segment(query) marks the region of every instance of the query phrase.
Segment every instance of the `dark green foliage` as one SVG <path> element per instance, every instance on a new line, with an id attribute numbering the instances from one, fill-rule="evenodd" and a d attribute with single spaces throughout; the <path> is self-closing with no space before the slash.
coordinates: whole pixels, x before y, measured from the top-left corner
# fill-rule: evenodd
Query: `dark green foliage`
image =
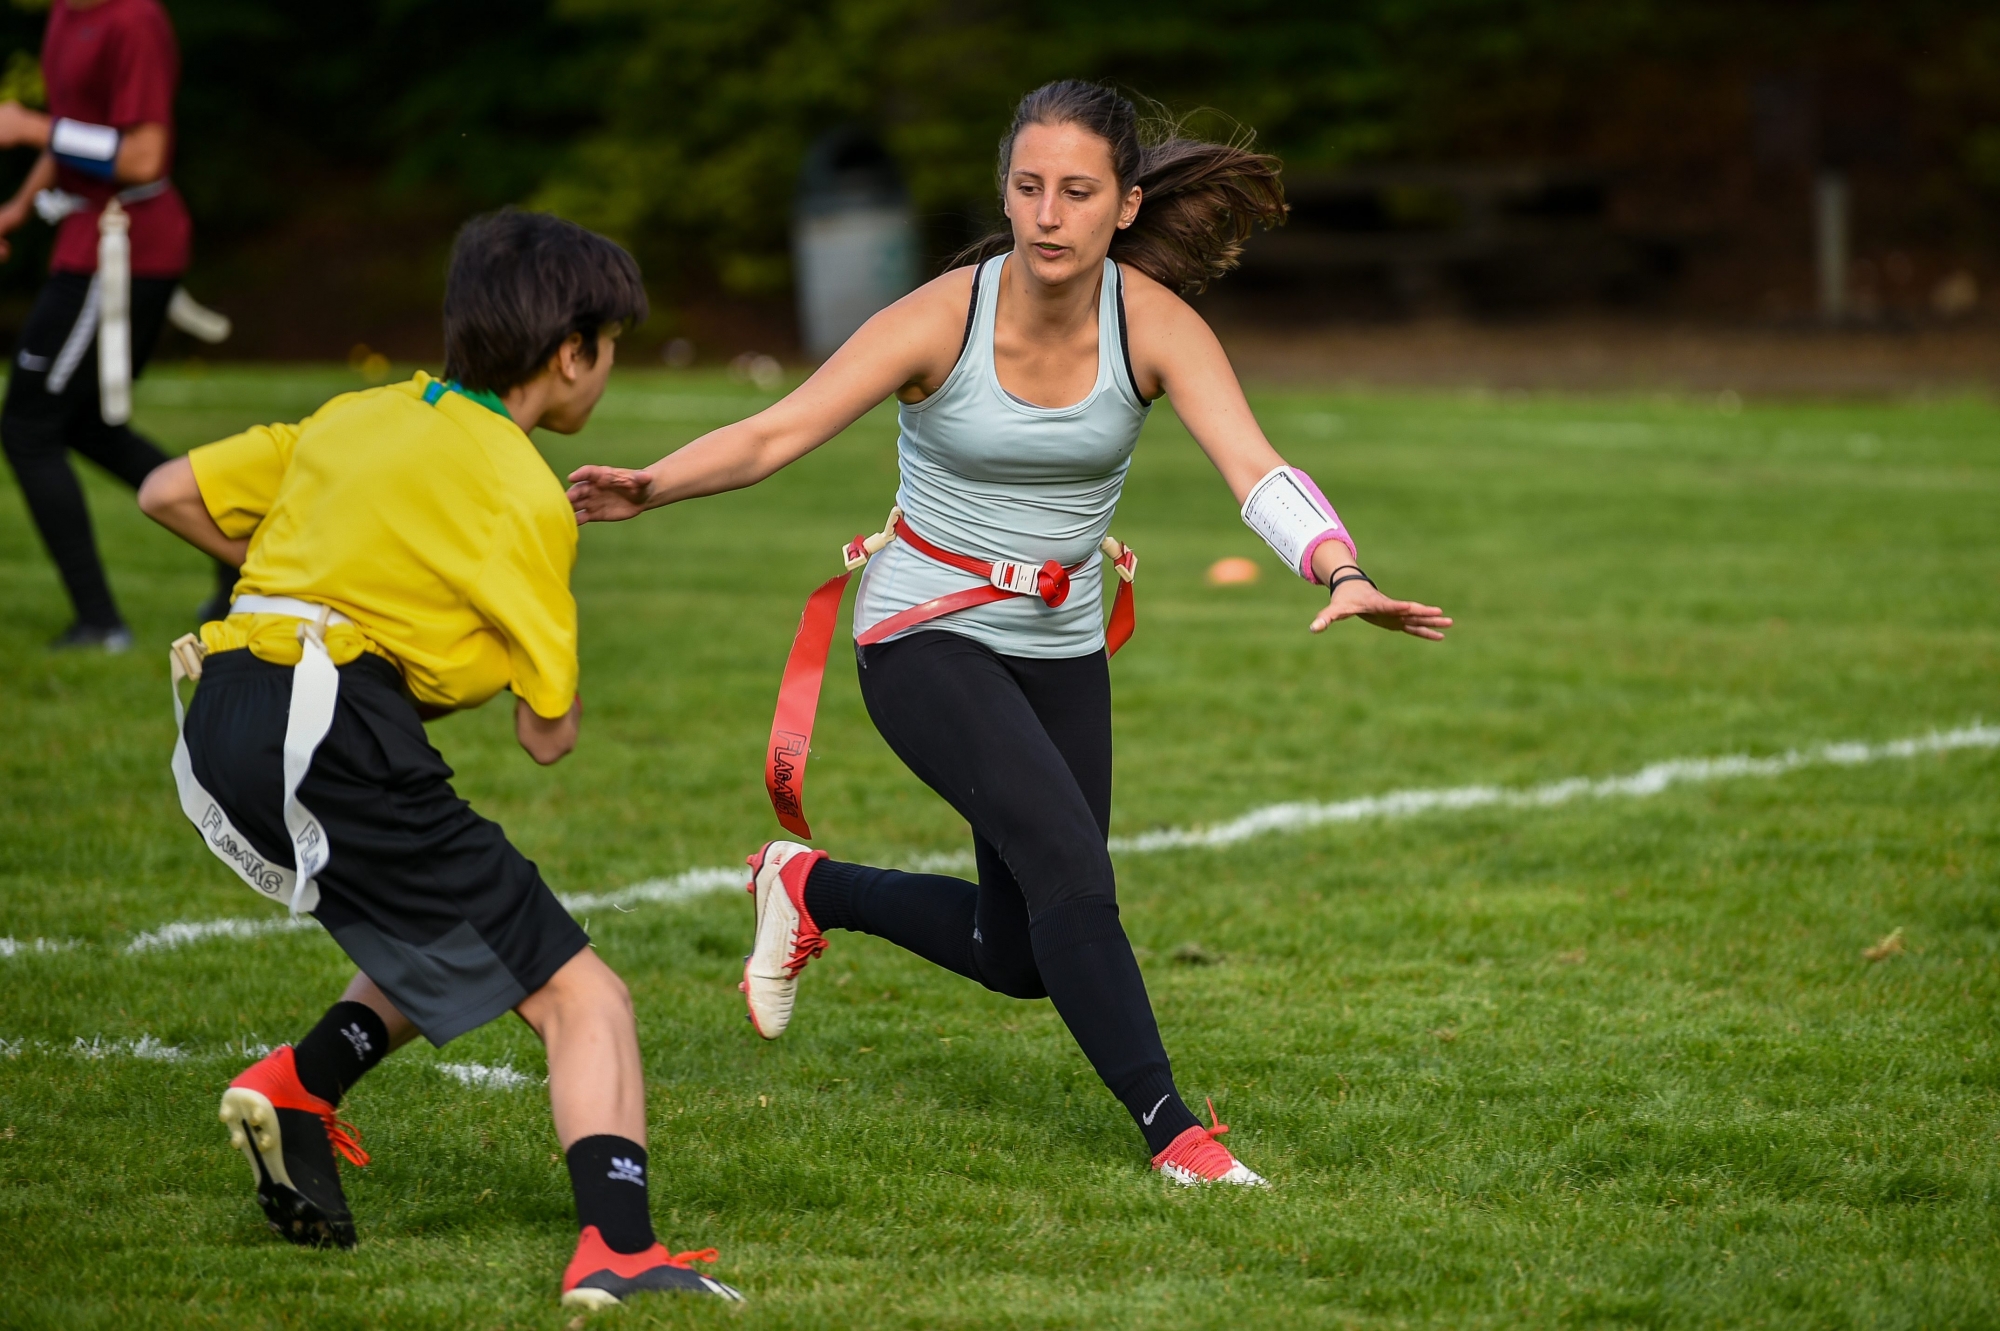
<path id="1" fill-rule="evenodd" d="M 620 19 L 636 36 L 602 105 L 605 117 L 540 197 L 669 254 L 746 293 L 783 288 L 790 193 L 805 146 L 828 126 L 855 121 L 879 130 L 904 167 L 939 260 L 992 215 L 992 148 L 1019 93 L 1053 77 L 1103 78 L 1193 116 L 1197 133 L 1247 126 L 1297 170 L 1377 160 L 1587 160 L 1710 204 L 1725 173 L 1749 167 L 1756 151 L 1755 90 L 1774 81 L 1810 103 L 1801 160 L 1776 163 L 1784 171 L 1845 157 L 1906 182 L 1927 200 L 1886 223 L 1917 239 L 1978 241 L 1982 210 L 1966 193 L 1967 180 L 2000 181 L 2000 23 L 1969 0 L 1925 0 L 1898 7 L 1824 1 L 1372 0 L 1309 6 L 1274 0 L 1103 0 L 1090 4 L 874 0 L 572 0 L 565 13 Z"/>
<path id="2" fill-rule="evenodd" d="M 1683 0 L 1368 0 L 1312 5 L 1283 0 L 536 0 L 360 0 L 351 4 L 274 4 L 253 0 L 173 0 L 186 61 L 179 177 L 197 215 L 204 282 L 323 310 L 361 336 L 383 309 L 414 318 L 436 294 L 412 275 L 432 271 L 449 231 L 472 210 L 535 198 L 631 243 L 668 300 L 707 290 L 769 296 L 788 289 L 790 201 L 805 148 L 826 129 L 853 122 L 877 130 L 905 170 L 935 264 L 992 221 L 992 148 L 1018 95 L 1050 77 L 1104 78 L 1193 117 L 1199 133 L 1248 126 L 1296 172 L 1376 160 L 1587 162 L 1619 179 L 1623 212 L 1678 236 L 1735 233 L 1799 211 L 1800 174 L 1824 159 L 1870 174 L 1859 245 L 1971 255 L 1991 247 L 2000 195 L 2000 17 L 1979 0 Z M 332 265 L 381 288 L 351 311 L 287 285 L 295 268 Z M 42 19 L 18 3 L 0 11 L 0 56 L 36 48 Z M 1775 98 L 1801 106 L 1798 134 L 1775 147 L 1758 109 Z M 6 270 L 16 296 L 33 284 L 39 232 L 31 226 L 25 254 Z M 1755 243 L 1791 252 L 1796 224 Z M 1743 195 L 1749 179 L 1776 179 L 1775 194 Z"/>

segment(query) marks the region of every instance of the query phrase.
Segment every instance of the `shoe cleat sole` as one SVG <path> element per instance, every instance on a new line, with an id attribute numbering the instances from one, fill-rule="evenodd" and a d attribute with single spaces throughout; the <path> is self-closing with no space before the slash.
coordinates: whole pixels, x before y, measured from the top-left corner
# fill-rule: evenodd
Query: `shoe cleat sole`
<path id="1" fill-rule="evenodd" d="M 266 1095 L 247 1088 L 232 1087 L 224 1091 L 218 1117 L 229 1128 L 231 1145 L 243 1153 L 252 1168 L 257 1198 L 273 1233 L 298 1246 L 354 1248 L 357 1239 L 351 1217 L 331 1216 L 296 1190 L 285 1164 L 278 1113 Z"/>

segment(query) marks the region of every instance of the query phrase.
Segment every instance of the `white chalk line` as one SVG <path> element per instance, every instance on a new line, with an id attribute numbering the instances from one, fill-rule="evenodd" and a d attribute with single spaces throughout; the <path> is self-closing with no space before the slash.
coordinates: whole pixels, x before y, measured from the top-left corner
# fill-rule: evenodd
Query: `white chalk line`
<path id="1" fill-rule="evenodd" d="M 25 953 L 52 953 L 72 950 L 80 945 L 80 940 L 68 938 L 52 939 L 38 937 L 31 939 L 17 939 L 10 937 L 0 937 L 0 959 L 10 958 Z"/>
<path id="2" fill-rule="evenodd" d="M 189 943 L 215 938 L 247 939 L 274 933 L 314 928 L 318 922 L 307 916 L 282 915 L 268 918 L 227 918 L 202 921 L 174 922 L 138 935 L 127 944 L 125 951 L 129 953 L 176 948 Z"/>
<path id="3" fill-rule="evenodd" d="M 20 1059 L 25 1053 L 97 1061 L 124 1059 L 164 1063 L 225 1061 L 235 1063 L 254 1061 L 270 1053 L 273 1046 L 248 1040 L 233 1041 L 215 1050 L 197 1053 L 144 1034 L 134 1037 L 77 1036 L 67 1044 L 26 1038 L 8 1039 L 0 1036 L 0 1059 Z M 493 1066 L 472 1062 L 435 1062 L 424 1065 L 469 1089 L 510 1091 L 543 1084 L 543 1079 L 518 1071 L 510 1065 Z"/>
<path id="4" fill-rule="evenodd" d="M 721 866 L 689 869 L 668 878 L 647 880 L 629 887 L 604 893 L 564 894 L 558 898 L 571 913 L 603 909 L 625 909 L 641 904 L 669 904 L 725 890 L 743 890 L 749 879 L 748 866 Z"/>
<path id="5" fill-rule="evenodd" d="M 1628 775 L 1605 778 L 1575 777 L 1524 789 L 1484 786 L 1404 791 L 1331 803 L 1298 802 L 1267 806 L 1225 823 L 1198 829 L 1165 829 L 1110 839 L 1113 853 L 1152 853 L 1166 850 L 1223 847 L 1272 833 L 1292 833 L 1327 825 L 1492 807 L 1548 808 L 1584 799 L 1646 798 L 1676 786 L 1745 777 L 1774 777 L 1813 766 L 1848 766 L 1962 750 L 2000 748 L 2000 727 L 1975 723 L 1957 729 L 1883 743 L 1839 742 L 1762 758 L 1745 755 L 1665 760 Z"/>
<path id="6" fill-rule="evenodd" d="M 17 1059 L 25 1053 L 59 1054 L 91 1061 L 125 1058 L 156 1062 L 181 1062 L 189 1057 L 188 1052 L 180 1047 L 167 1044 L 148 1034 L 134 1038 L 76 1037 L 67 1045 L 36 1040 L 0 1038 L 0 1058 Z"/>
<path id="7" fill-rule="evenodd" d="M 1406 790 L 1333 802 L 1287 802 L 1262 807 L 1225 822 L 1204 827 L 1160 829 L 1110 838 L 1112 854 L 1131 855 L 1195 849 L 1220 849 L 1265 836 L 1293 834 L 1325 826 L 1490 808 L 1541 809 L 1587 800 L 1648 798 L 1674 787 L 1749 777 L 1773 778 L 1814 766 L 1851 766 L 1967 750 L 2000 748 L 2000 727 L 1978 723 L 1881 743 L 1837 742 L 1765 757 L 1742 755 L 1664 760 L 1625 775 L 1602 778 L 1575 777 L 1525 788 L 1484 785 Z M 748 872 L 740 866 L 699 867 L 611 892 L 566 895 L 559 899 L 573 912 L 673 903 L 744 887 Z M 131 953 L 174 948 L 213 937 L 242 938 L 312 927 L 310 919 L 278 918 L 176 922 L 136 936 L 124 949 Z M 972 868 L 972 855 L 964 851 L 915 855 L 906 862 L 913 872 L 945 872 Z"/>
<path id="8" fill-rule="evenodd" d="M 494 1090 L 515 1090 L 542 1084 L 542 1079 L 521 1072 L 508 1065 L 494 1066 L 475 1063 L 442 1062 L 431 1065 L 436 1071 L 453 1079 L 469 1089 Z"/>

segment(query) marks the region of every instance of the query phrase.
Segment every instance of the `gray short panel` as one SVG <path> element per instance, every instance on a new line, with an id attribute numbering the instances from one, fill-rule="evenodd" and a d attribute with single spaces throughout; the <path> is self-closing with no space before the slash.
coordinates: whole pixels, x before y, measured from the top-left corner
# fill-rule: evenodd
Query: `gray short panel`
<path id="1" fill-rule="evenodd" d="M 419 946 L 389 936 L 370 925 L 358 922 L 342 926 L 333 937 L 364 974 L 371 978 L 435 1047 L 508 1012 L 527 996 L 525 989 L 469 923 L 461 923 L 432 942 Z"/>

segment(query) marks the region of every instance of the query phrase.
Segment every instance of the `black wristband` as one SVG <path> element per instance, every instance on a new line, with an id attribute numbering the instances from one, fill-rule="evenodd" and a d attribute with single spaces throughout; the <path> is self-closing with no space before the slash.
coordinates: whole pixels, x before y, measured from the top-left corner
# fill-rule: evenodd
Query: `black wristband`
<path id="1" fill-rule="evenodd" d="M 1367 582 L 1371 587 L 1376 586 L 1371 578 L 1356 565 L 1349 565 L 1356 570 L 1347 576 L 1330 579 L 1327 585 L 1330 600 L 1336 588 L 1345 583 L 1358 580 Z"/>

